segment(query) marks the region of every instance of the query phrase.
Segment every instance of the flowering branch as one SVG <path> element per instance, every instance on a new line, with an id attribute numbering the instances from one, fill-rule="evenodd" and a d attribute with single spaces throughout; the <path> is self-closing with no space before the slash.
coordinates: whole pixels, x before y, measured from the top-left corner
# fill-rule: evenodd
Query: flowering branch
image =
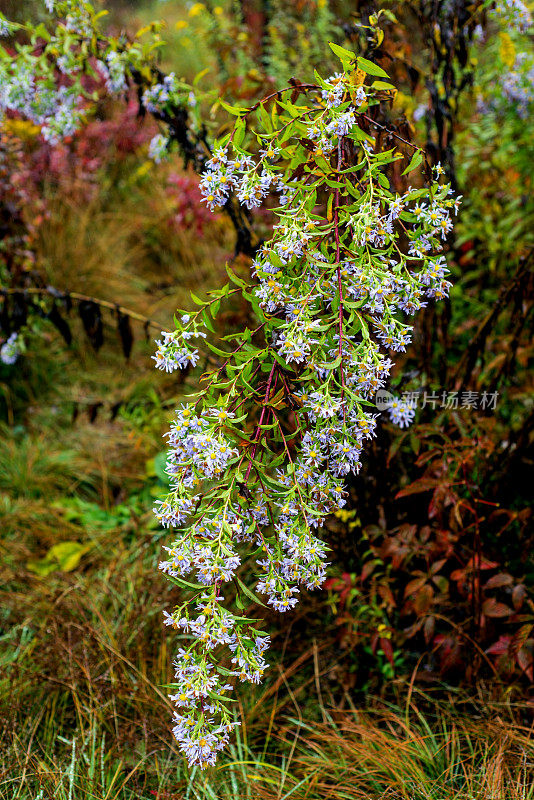
<path id="1" fill-rule="evenodd" d="M 364 440 L 374 435 L 377 415 L 368 410 L 376 390 L 385 384 L 393 363 L 381 350 L 403 352 L 410 341 L 412 328 L 401 317 L 413 315 L 431 299 L 447 296 L 448 288 L 442 245 L 459 202 L 439 180 L 439 166 L 429 186 L 408 187 L 401 197 L 391 191 L 388 175 L 392 163 L 407 156 L 395 150 L 380 151 L 374 138 L 364 128 L 366 114 L 380 112 L 380 103 L 390 97 L 391 86 L 381 68 L 333 44 L 344 70 L 311 86 L 297 85 L 298 93 L 287 100 L 278 92 L 248 110 L 225 106 L 237 119 L 232 132 L 216 146 L 200 183 L 204 200 L 210 209 L 223 208 L 232 192 L 247 210 L 259 206 L 269 194 L 278 193 L 277 225 L 254 259 L 251 280 L 245 281 L 229 271 L 230 283 L 204 301 L 194 298 L 201 308 L 193 316 L 183 311 L 177 330 L 162 335 L 155 364 L 170 371 L 196 361 L 191 339 L 201 337 L 224 364 L 207 375 L 202 387 L 177 413 L 168 436 L 171 491 L 154 509 L 162 525 L 176 530 L 160 569 L 185 590 L 195 589 L 193 597 L 165 616 L 167 622 L 188 637 L 176 660 L 175 735 L 190 764 L 212 765 L 235 724 L 229 705 L 234 679 L 259 683 L 267 666 L 263 657 L 270 638 L 257 630 L 257 622 L 223 607 L 225 583 L 237 585 L 237 609 L 244 608 L 243 597 L 262 605 L 257 593 L 275 610 L 286 613 L 296 605 L 301 590 L 318 588 L 325 579 L 327 546 L 317 536 L 327 516 L 345 505 L 344 476 L 360 470 Z M 254 328 L 227 335 L 216 345 L 212 320 L 235 286 L 249 305 Z M 249 548 L 258 566 L 254 591 L 240 579 L 238 569 Z M 414 171 L 422 161 L 418 148 L 404 171 Z M 229 649 L 231 668 L 224 666 L 223 649 Z M 195 584 L 184 577 L 194 572 Z"/>

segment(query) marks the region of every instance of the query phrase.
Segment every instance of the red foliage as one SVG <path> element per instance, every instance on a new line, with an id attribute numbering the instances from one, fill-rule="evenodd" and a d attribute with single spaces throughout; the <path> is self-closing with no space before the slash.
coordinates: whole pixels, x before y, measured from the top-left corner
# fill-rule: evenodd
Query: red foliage
<path id="1" fill-rule="evenodd" d="M 437 656 L 441 673 L 460 670 L 468 676 L 484 661 L 508 677 L 516 668 L 529 679 L 533 680 L 534 606 L 522 581 L 503 568 L 510 556 L 503 549 L 502 533 L 513 523 L 517 540 L 521 541 L 531 516 L 531 509 L 507 510 L 480 497 L 476 477 L 481 460 L 491 458 L 493 446 L 490 436 L 466 437 L 446 440 L 437 447 L 432 441 L 434 433 L 430 427 L 422 434 L 432 446 L 419 457 L 417 464 L 425 469 L 423 475 L 397 493 L 397 499 L 431 492 L 426 515 L 430 524 L 403 526 L 396 531 L 384 533 L 371 548 L 385 562 L 390 561 L 395 579 L 404 587 L 400 616 L 411 623 L 403 632 L 408 639 L 422 634 L 427 644 Z"/>
<path id="2" fill-rule="evenodd" d="M 393 667 L 394 652 L 427 652 L 426 673 L 472 680 L 484 672 L 508 679 L 514 677 L 534 681 L 534 604 L 523 581 L 528 547 L 528 528 L 532 515 L 530 508 L 506 509 L 481 497 L 479 485 L 481 463 L 491 465 L 494 446 L 490 435 L 460 435 L 452 429 L 446 437 L 431 425 L 417 428 L 421 453 L 415 463 L 423 472 L 397 492 L 391 511 L 393 517 L 414 518 L 389 530 L 385 525 L 367 525 L 362 532 L 366 550 L 357 572 L 328 580 L 325 585 L 334 596 L 338 624 L 345 644 L 348 636 L 352 648 L 371 638 L 372 651 L 381 650 Z M 362 616 L 362 608 L 371 609 L 365 620 Z M 398 456 L 398 439 L 393 448 Z"/>
<path id="3" fill-rule="evenodd" d="M 66 194 L 82 199 L 92 197 L 98 188 L 98 175 L 105 166 L 120 165 L 127 157 L 136 153 L 150 141 L 155 131 L 155 124 L 138 117 L 136 103 L 130 102 L 127 106 L 122 107 L 109 118 L 93 120 L 81 129 L 78 134 L 69 140 L 53 146 L 43 142 L 33 150 L 28 166 L 29 178 L 40 187 L 50 185 Z"/>
<path id="4" fill-rule="evenodd" d="M 206 226 L 212 224 L 216 218 L 220 218 L 219 214 L 214 214 L 202 204 L 198 178 L 194 173 L 189 171 L 183 174 L 173 173 L 169 175 L 167 186 L 167 194 L 173 204 L 172 214 L 170 222 L 175 227 L 181 229 L 192 230 L 198 235 L 203 233 Z"/>

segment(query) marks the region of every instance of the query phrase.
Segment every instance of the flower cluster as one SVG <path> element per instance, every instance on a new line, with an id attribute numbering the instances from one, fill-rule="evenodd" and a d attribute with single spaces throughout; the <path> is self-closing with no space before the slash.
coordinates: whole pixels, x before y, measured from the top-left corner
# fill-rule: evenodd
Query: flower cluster
<path id="1" fill-rule="evenodd" d="M 40 127 L 45 140 L 54 145 L 78 132 L 89 111 L 95 108 L 96 93 L 89 91 L 95 82 L 110 95 L 124 97 L 130 85 L 137 81 L 142 105 L 159 120 L 167 122 L 178 109 L 188 111 L 183 124 L 192 134 L 192 138 L 203 139 L 203 124 L 197 99 L 191 86 L 179 81 L 173 73 L 154 80 L 160 74 L 154 62 L 154 45 L 157 38 L 158 25 L 151 26 L 154 34 L 153 39 L 128 41 L 122 36 L 114 37 L 103 32 L 100 26 L 102 14 L 89 0 L 44 0 L 45 8 L 55 19 L 44 33 L 44 27 L 11 23 L 0 13 L 0 38 L 16 31 L 26 34 L 26 43 L 17 44 L 16 53 L 0 45 L 0 121 L 5 112 L 19 114 Z M 161 134 L 153 139 L 149 155 L 158 162 L 166 156 L 176 131 L 169 138 Z M 36 51 L 35 42 L 37 38 L 43 42 Z"/>
<path id="2" fill-rule="evenodd" d="M 8 20 L 0 13 L 0 37 L 6 37 L 12 35 L 16 31 L 19 26 L 17 24 L 13 23 Z"/>
<path id="3" fill-rule="evenodd" d="M 45 0 L 46 10 L 58 17 L 57 24 L 44 36 L 29 25 L 13 24 L 0 15 L 0 36 L 5 36 L 17 29 L 28 34 L 28 43 L 17 45 L 17 55 L 0 45 L 0 117 L 7 113 L 19 114 L 40 127 L 44 140 L 54 145 L 78 132 L 90 107 L 94 107 L 95 96 L 87 89 L 96 78 L 111 95 L 119 95 L 125 93 L 132 72 L 149 61 L 150 45 L 128 44 L 104 35 L 99 28 L 99 14 L 90 2 L 83 0 Z M 35 53 L 35 36 L 45 40 Z"/>
<path id="4" fill-rule="evenodd" d="M 496 65 L 477 98 L 477 109 L 479 113 L 484 115 L 494 112 L 500 117 L 508 116 L 512 118 L 516 116 L 521 120 L 525 119 L 531 114 L 534 103 L 534 55 L 530 52 L 524 50 L 525 44 L 517 34 L 513 39 L 507 32 L 501 31 L 497 40 L 489 43 L 490 51 L 494 56 Z"/>
<path id="5" fill-rule="evenodd" d="M 204 336 L 200 324 L 214 332 L 211 322 L 225 298 L 237 291 L 250 303 L 255 329 L 223 336 L 220 349 L 208 339 L 202 343 L 220 359 L 189 403 L 178 410 L 167 437 L 170 492 L 156 504 L 155 513 L 162 525 L 177 531 L 159 568 L 181 587 L 194 592 L 193 598 L 166 616 L 166 621 L 187 636 L 188 646 L 180 650 L 176 662 L 176 736 L 190 764 L 211 765 L 234 723 L 227 706 L 233 678 L 255 682 L 261 680 L 268 637 L 259 635 L 253 623 L 221 605 L 233 585 L 238 607 L 258 596 L 240 579 L 240 566 L 247 546 L 253 550 L 257 566 L 255 589 L 272 608 L 283 613 L 294 608 L 302 591 L 320 587 L 326 575 L 327 548 L 319 536 L 327 516 L 346 504 L 345 477 L 360 470 L 366 441 L 376 435 L 377 416 L 371 401 L 389 377 L 394 352 L 404 352 L 412 337 L 411 318 L 430 301 L 448 296 L 449 286 L 443 248 L 459 204 L 436 164 L 430 185 L 394 192 L 388 177 L 393 161 L 408 157 L 407 173 L 422 163 L 422 152 L 382 151 L 362 122 L 385 95 L 360 78 L 369 63 L 349 53 L 339 48 L 344 70 L 306 92 L 302 102 L 278 100 L 277 116 L 260 113 L 261 129 L 250 134 L 252 147 L 245 148 L 246 125 L 240 109 L 234 132 L 216 146 L 201 182 L 202 197 L 210 210 L 224 206 L 233 194 L 248 210 L 260 205 L 267 196 L 279 195 L 276 226 L 254 259 L 251 284 L 229 273 L 232 283 L 212 294 L 196 313 L 184 314 L 176 330 L 159 340 L 155 364 L 166 372 L 196 364 L 200 354 L 190 340 Z M 389 409 L 392 420 L 403 426 L 412 421 L 414 411 L 398 401 Z M 224 647 L 234 669 L 223 667 Z"/>
<path id="6" fill-rule="evenodd" d="M 66 14 L 65 21 L 65 27 L 67 31 L 74 33 L 82 37 L 91 37 L 93 31 L 91 14 L 81 4 L 77 8 L 73 8 L 70 12 Z"/>
<path id="7" fill-rule="evenodd" d="M 401 428 L 409 427 L 415 418 L 415 403 L 409 399 L 393 396 L 388 404 L 387 409 L 391 422 Z"/>
<path id="8" fill-rule="evenodd" d="M 142 100 L 143 104 L 147 110 L 152 113 L 160 112 L 172 99 L 178 89 L 178 84 L 176 78 L 175 73 L 171 73 L 164 77 L 162 82 L 154 85 L 146 89 L 143 95 Z"/>
<path id="9" fill-rule="evenodd" d="M 171 73 L 163 77 L 162 81 L 152 85 L 145 90 L 142 97 L 142 102 L 147 111 L 157 115 L 163 112 L 170 107 L 174 107 L 178 105 L 185 105 L 195 109 L 197 102 L 195 95 L 190 86 L 177 79 L 175 73 Z"/>
<path id="10" fill-rule="evenodd" d="M 171 73 L 158 82 L 148 87 L 142 95 L 142 104 L 147 111 L 153 114 L 159 119 L 167 112 L 179 107 L 188 109 L 188 113 L 195 110 L 197 103 L 195 95 L 190 86 L 178 80 L 175 73 Z M 152 140 L 149 150 L 149 156 L 155 163 L 159 163 L 168 157 L 172 142 L 169 136 L 159 133 Z M 193 126 L 200 127 L 198 114 L 194 114 Z"/>
<path id="11" fill-rule="evenodd" d="M 162 134 L 156 134 L 149 143 L 149 158 L 153 160 L 157 164 L 161 163 L 169 154 L 170 139 Z"/>
<path id="12" fill-rule="evenodd" d="M 45 71 L 39 72 L 35 65 L 13 62 L 7 64 L 0 62 L 0 113 L 15 112 L 24 116 L 40 127 L 45 140 L 53 144 L 77 131 L 83 118 L 83 110 L 80 106 L 80 98 L 77 89 L 64 86 L 58 87 L 53 76 Z"/>
<path id="13" fill-rule="evenodd" d="M 528 7 L 520 0 L 499 0 L 496 4 L 493 10 L 493 14 L 498 16 L 505 22 L 522 33 L 526 33 L 532 26 L 532 16 Z"/>
<path id="14" fill-rule="evenodd" d="M 192 319 L 189 315 L 183 315 L 181 319 L 182 326 L 178 330 L 162 333 L 162 340 L 157 341 L 158 349 L 154 358 L 157 368 L 168 372 L 172 372 L 177 369 L 184 369 L 189 366 L 196 366 L 199 358 L 199 351 L 190 344 L 190 339 L 201 338 L 206 338 L 206 333 L 200 330 L 196 319 Z"/>
<path id="15" fill-rule="evenodd" d="M 82 14 L 88 10 L 88 3 L 86 2 L 80 3 L 80 0 L 44 0 L 45 7 L 50 14 Z"/>
<path id="16" fill-rule="evenodd" d="M 53 145 L 77 132 L 85 118 L 86 100 L 80 77 L 85 56 L 81 56 L 74 46 L 75 37 L 90 38 L 94 33 L 93 20 L 94 12 L 88 3 L 79 3 L 74 0 L 45 0 L 47 10 L 51 13 L 61 12 L 64 16 L 63 24 L 58 25 L 55 34 L 49 34 L 46 45 L 36 55 L 32 43 L 18 46 L 16 58 L 6 49 L 0 47 L 0 117 L 7 113 L 20 114 L 41 128 L 43 139 Z M 2 35 L 10 34 L 14 29 L 23 29 L 28 26 L 14 25 L 1 17 Z M 62 77 L 58 80 L 58 70 Z"/>
<path id="17" fill-rule="evenodd" d="M 21 347 L 17 333 L 12 333 L 0 348 L 0 361 L 6 365 L 12 365 L 16 363 L 21 353 Z"/>
<path id="18" fill-rule="evenodd" d="M 125 55 L 111 49 L 106 55 L 105 60 L 98 60 L 96 66 L 98 72 L 104 81 L 107 91 L 113 95 L 120 94 L 127 89 L 127 61 Z"/>
<path id="19" fill-rule="evenodd" d="M 526 53 L 521 53 L 516 56 L 512 70 L 504 75 L 502 81 L 502 89 L 504 98 L 507 103 L 516 108 L 517 114 L 523 119 L 527 117 L 531 107 L 534 102 L 534 55 Z"/>
<path id="20" fill-rule="evenodd" d="M 210 210 L 214 210 L 225 205 L 231 192 L 235 193 L 240 201 L 248 210 L 259 207 L 270 192 L 276 189 L 283 194 L 285 187 L 283 180 L 260 164 L 255 163 L 251 156 L 237 154 L 235 159 L 229 160 L 227 152 L 222 149 L 216 149 L 212 157 L 207 163 L 207 167 L 202 177 L 201 182 L 202 199 Z M 277 154 L 276 150 L 268 147 L 263 154 L 266 158 L 275 158 Z"/>

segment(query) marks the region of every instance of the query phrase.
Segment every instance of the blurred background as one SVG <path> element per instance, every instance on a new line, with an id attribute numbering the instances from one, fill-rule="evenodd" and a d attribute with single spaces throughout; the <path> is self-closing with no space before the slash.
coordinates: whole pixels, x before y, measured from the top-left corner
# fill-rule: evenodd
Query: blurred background
<path id="1" fill-rule="evenodd" d="M 534 483 L 532 364 L 534 203 L 532 192 L 534 77 L 532 34 L 486 4 L 476 2 L 281 0 L 106 2 L 108 31 L 128 37 L 157 18 L 164 21 L 158 66 L 203 89 L 201 114 L 211 140 L 229 124 L 216 99 L 247 106 L 295 77 L 302 81 L 337 70 L 328 42 L 336 42 L 382 64 L 399 90 L 388 114 L 399 133 L 426 147 L 433 163 L 441 162 L 463 200 L 458 224 L 446 247 L 454 285 L 449 302 L 423 310 L 413 344 L 394 372 L 392 391 L 434 394 L 437 400 L 418 409 L 414 425 L 402 431 L 383 417 L 361 474 L 350 487 L 351 503 L 327 527 L 332 562 L 325 590 L 304 598 L 292 615 L 268 618 L 273 641 L 270 673 L 262 687 L 242 689 L 237 711 L 242 723 L 234 748 L 207 774 L 187 772 L 170 731 L 170 704 L 165 696 L 176 642 L 162 623 L 162 610 L 176 602 L 176 593 L 156 570 L 162 544 L 168 540 L 152 516 L 152 503 L 165 489 L 163 434 L 179 401 L 198 379 L 201 365 L 182 383 L 153 369 L 154 338 L 171 327 L 175 309 L 190 307 L 189 292 L 222 285 L 227 261 L 246 272 L 250 259 L 235 253 L 235 232 L 228 217 L 200 206 L 199 175 L 177 153 L 158 165 L 148 156 L 159 122 L 140 112 L 135 90 L 116 100 L 102 98 L 81 132 L 58 145 L 46 144 L 33 124 L 15 117 L 0 122 L 0 346 L 16 333 L 15 357 L 0 362 L 0 797 L 42 800 L 229 798 L 399 798 L 405 799 L 534 798 L 532 739 L 534 644 L 532 492 Z M 41 0 L 0 0 L 0 10 L 12 21 L 48 19 Z M 268 235 L 271 216 L 259 211 L 250 222 L 257 241 Z M 221 323 L 239 326 L 245 311 L 236 304 Z"/>

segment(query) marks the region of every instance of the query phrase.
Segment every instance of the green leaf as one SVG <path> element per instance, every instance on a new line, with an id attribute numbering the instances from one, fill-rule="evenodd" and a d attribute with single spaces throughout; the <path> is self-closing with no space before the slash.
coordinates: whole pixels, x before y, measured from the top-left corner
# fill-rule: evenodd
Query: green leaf
<path id="1" fill-rule="evenodd" d="M 220 702 L 237 702 L 236 698 L 232 698 L 209 691 L 208 693 L 210 697 L 211 698 L 219 701 Z"/>
<path id="2" fill-rule="evenodd" d="M 246 122 L 244 118 L 239 118 L 236 123 L 234 131 L 233 142 L 234 146 L 239 147 L 242 143 L 244 139 L 246 130 Z"/>
<path id="3" fill-rule="evenodd" d="M 190 294 L 191 298 L 195 304 L 200 305 L 198 306 L 203 306 L 205 305 L 205 301 L 201 299 L 191 291 Z"/>
<path id="4" fill-rule="evenodd" d="M 356 57 L 355 53 L 332 42 L 329 42 L 329 45 L 335 55 L 337 55 L 344 64 L 350 64 L 354 61 Z"/>
<path id="5" fill-rule="evenodd" d="M 372 84 L 372 88 L 379 90 L 396 90 L 396 87 L 392 84 L 388 82 L 380 81 L 374 81 Z"/>
<path id="6" fill-rule="evenodd" d="M 366 141 L 370 143 L 374 141 L 371 136 L 363 131 L 359 126 L 353 126 L 350 133 L 350 137 L 358 141 Z"/>
<path id="7" fill-rule="evenodd" d="M 204 342 L 208 348 L 214 353 L 219 356 L 226 359 L 230 356 L 230 352 L 222 350 L 214 345 L 214 344 L 208 341 Z"/>
<path id="8" fill-rule="evenodd" d="M 220 309 L 221 304 L 221 300 L 219 299 L 214 302 L 210 304 L 210 312 L 213 319 L 215 319 Z"/>
<path id="9" fill-rule="evenodd" d="M 420 150 L 416 150 L 413 155 L 407 167 L 401 174 L 404 175 L 410 172 L 420 165 L 423 159 L 423 155 Z"/>
<path id="10" fill-rule="evenodd" d="M 215 333 L 215 329 L 214 328 L 210 317 L 209 316 L 208 311 L 205 307 L 202 311 L 201 315 L 203 322 L 206 327 L 211 333 Z"/>
<path id="11" fill-rule="evenodd" d="M 367 59 L 360 56 L 357 60 L 358 68 L 367 74 L 379 77 L 389 78 L 388 74 L 380 67 Z"/>
<path id="12" fill-rule="evenodd" d="M 383 173 L 379 172 L 376 176 L 379 184 L 385 189 L 390 189 L 390 184 L 387 178 Z"/>
<path id="13" fill-rule="evenodd" d="M 261 120 L 263 126 L 266 131 L 272 132 L 272 124 L 269 115 L 261 103 L 258 109 L 258 114 Z"/>
<path id="14" fill-rule="evenodd" d="M 219 99 L 220 105 L 229 113 L 236 116 L 241 116 L 247 113 L 248 109 L 243 107 L 231 106 L 221 99 Z"/>
<path id="15" fill-rule="evenodd" d="M 247 284 L 244 280 L 238 277 L 231 269 L 227 263 L 226 265 L 226 271 L 232 283 L 242 288 L 246 288 Z"/>
<path id="16" fill-rule="evenodd" d="M 193 85 L 196 86 L 205 75 L 209 73 L 209 68 L 205 68 L 195 75 L 195 76 L 193 80 Z"/>
<path id="17" fill-rule="evenodd" d="M 255 603 L 260 605 L 266 607 L 264 603 L 246 586 L 240 578 L 236 576 L 236 580 L 240 588 L 247 597 Z"/>
<path id="18" fill-rule="evenodd" d="M 41 23 L 33 29 L 32 34 L 32 39 L 36 40 L 40 38 L 44 39 L 50 43 L 51 36 L 48 30 L 44 24 Z"/>
<path id="19" fill-rule="evenodd" d="M 278 105 L 286 110 L 290 115 L 294 119 L 300 116 L 303 111 L 303 108 L 294 104 L 289 101 L 284 102 L 278 99 Z"/>
<path id="20" fill-rule="evenodd" d="M 186 580 L 180 577 L 175 577 L 170 575 L 166 575 L 167 579 L 168 579 L 182 588 L 192 589 L 196 591 L 206 588 L 201 584 L 193 583 Z"/>

